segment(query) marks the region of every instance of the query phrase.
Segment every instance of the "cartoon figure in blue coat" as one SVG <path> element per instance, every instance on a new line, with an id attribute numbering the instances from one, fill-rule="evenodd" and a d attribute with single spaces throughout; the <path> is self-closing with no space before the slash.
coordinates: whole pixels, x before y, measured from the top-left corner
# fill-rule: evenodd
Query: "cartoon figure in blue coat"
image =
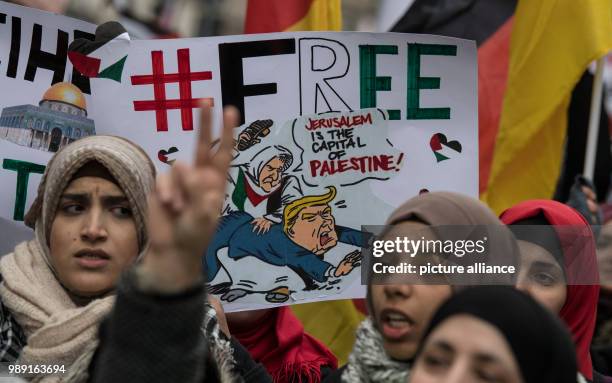
<path id="1" fill-rule="evenodd" d="M 368 239 L 366 234 L 354 229 L 336 225 L 330 204 L 336 194 L 336 187 L 330 186 L 326 194 L 304 196 L 293 201 L 284 208 L 282 223 L 272 225 L 268 231 L 258 235 L 251 226 L 252 216 L 244 212 L 235 212 L 221 218 L 216 234 L 206 253 L 205 260 L 208 281 L 212 281 L 222 266 L 216 253 L 222 248 L 226 248 L 230 259 L 240 259 L 246 257 L 255 257 L 271 265 L 288 267 L 300 276 L 308 290 L 316 288 L 316 282 L 325 282 L 330 278 L 339 278 L 350 273 L 361 262 L 361 254 L 359 250 L 351 252 L 335 266 L 324 260 L 324 254 L 340 242 L 359 247 L 365 246 Z M 281 286 L 268 291 L 260 291 L 225 285 L 222 289 L 212 289 L 212 293 L 223 293 L 222 300 L 232 301 L 254 292 L 265 292 L 267 301 L 276 303 L 288 301 L 290 291 L 289 286 Z M 240 277 L 232 274 L 231 279 Z"/>

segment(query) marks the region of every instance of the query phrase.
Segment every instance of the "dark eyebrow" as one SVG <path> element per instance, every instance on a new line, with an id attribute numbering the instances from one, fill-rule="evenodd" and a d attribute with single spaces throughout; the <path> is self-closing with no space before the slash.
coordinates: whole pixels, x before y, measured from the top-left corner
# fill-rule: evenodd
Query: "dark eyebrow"
<path id="1" fill-rule="evenodd" d="M 541 269 L 558 269 L 562 271 L 564 271 L 563 270 L 559 264 L 550 262 L 537 261 L 532 264 L 532 267 L 535 267 Z"/>
<path id="2" fill-rule="evenodd" d="M 490 354 L 478 353 L 475 356 L 475 358 L 478 362 L 491 364 L 492 363 L 501 363 L 500 359 L 495 356 Z"/>
<path id="3" fill-rule="evenodd" d="M 102 199 L 104 205 L 118 205 L 126 203 L 128 203 L 128 201 L 127 197 L 123 196 L 103 196 Z"/>
<path id="4" fill-rule="evenodd" d="M 69 200 L 80 203 L 84 203 L 88 201 L 89 201 L 89 196 L 86 194 L 81 194 L 65 193 L 67 194 L 62 194 L 60 198 L 63 200 Z"/>
<path id="5" fill-rule="evenodd" d="M 454 353 L 455 351 L 454 347 L 453 347 L 447 342 L 442 340 L 438 340 L 433 343 L 433 347 L 434 346 L 439 348 L 443 350 L 442 351 L 450 353 Z"/>
<path id="6" fill-rule="evenodd" d="M 105 206 L 114 206 L 126 203 L 128 203 L 127 197 L 122 195 L 109 195 L 107 196 L 102 196 L 102 204 Z M 89 203 L 90 199 L 90 195 L 83 193 L 66 193 L 61 196 L 61 200 L 68 200 L 83 204 Z"/>

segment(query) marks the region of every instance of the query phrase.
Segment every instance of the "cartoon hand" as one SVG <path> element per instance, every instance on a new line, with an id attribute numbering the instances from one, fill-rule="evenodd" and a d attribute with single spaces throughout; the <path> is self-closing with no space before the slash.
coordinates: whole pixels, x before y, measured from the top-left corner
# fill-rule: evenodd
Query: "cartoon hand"
<path id="1" fill-rule="evenodd" d="M 250 222 L 254 225 L 253 230 L 253 232 L 257 230 L 257 234 L 263 234 L 267 232 L 270 228 L 273 223 L 269 220 L 263 217 L 259 217 Z"/>
<path id="2" fill-rule="evenodd" d="M 362 255 L 360 250 L 355 250 L 345 256 L 343 260 L 339 263 L 336 269 L 334 274 L 336 277 L 340 277 L 349 274 L 355 267 L 359 266 L 362 259 Z"/>

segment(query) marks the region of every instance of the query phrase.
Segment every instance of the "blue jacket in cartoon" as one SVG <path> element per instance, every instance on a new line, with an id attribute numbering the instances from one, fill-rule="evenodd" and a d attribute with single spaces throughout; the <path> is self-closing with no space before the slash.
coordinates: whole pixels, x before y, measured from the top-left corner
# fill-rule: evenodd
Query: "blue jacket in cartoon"
<path id="1" fill-rule="evenodd" d="M 318 255 L 300 246 L 291 240 L 283 230 L 283 224 L 273 224 L 268 232 L 259 234 L 254 232 L 252 222 L 253 218 L 250 214 L 243 212 L 233 212 L 228 215 L 221 217 L 216 233 L 204 257 L 207 280 L 211 282 L 222 266 L 216 254 L 223 247 L 228 247 L 228 256 L 233 259 L 238 259 L 248 256 L 253 256 L 267 263 L 277 266 L 287 266 L 297 273 L 304 281 L 307 287 L 314 285 L 312 281 L 325 282 L 334 266 L 328 262 L 324 261 L 322 255 Z M 339 242 L 362 247 L 367 241 L 367 234 L 355 229 L 336 225 L 335 229 L 337 233 Z"/>

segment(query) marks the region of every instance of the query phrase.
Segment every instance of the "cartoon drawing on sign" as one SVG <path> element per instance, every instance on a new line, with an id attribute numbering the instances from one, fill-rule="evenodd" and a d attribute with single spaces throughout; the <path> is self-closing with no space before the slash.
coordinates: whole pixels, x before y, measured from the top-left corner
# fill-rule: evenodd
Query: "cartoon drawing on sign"
<path id="1" fill-rule="evenodd" d="M 32 105 L 22 105 L 5 107 L 0 114 L 0 138 L 7 140 L 20 145 L 51 152 L 55 152 L 64 146 L 82 137 L 95 135 L 94 121 L 87 117 L 87 109 L 85 97 L 79 88 L 70 83 L 61 82 L 53 85 L 45 92 L 38 106 Z"/>
<path id="2" fill-rule="evenodd" d="M 240 152 L 235 158 L 228 177 L 233 190 L 227 199 L 223 211 L 223 215 L 236 211 L 249 213 L 253 218 L 253 224 L 259 233 L 264 233 L 269 230 L 272 224 L 281 222 L 283 209 L 289 202 L 303 195 L 298 178 L 287 173 L 294 161 L 292 152 L 284 146 L 260 144 L 260 137 L 269 134 L 269 129 L 272 125 L 272 120 L 264 120 L 255 122 L 244 129 L 238 136 L 235 148 Z"/>
<path id="3" fill-rule="evenodd" d="M 352 271 L 361 266 L 361 248 L 367 244 L 370 235 L 357 229 L 362 222 L 357 218 L 362 207 L 347 202 L 349 196 L 369 192 L 368 182 L 384 182 L 397 174 L 402 164 L 403 153 L 395 149 L 388 140 L 385 113 L 374 109 L 300 117 L 280 126 L 271 120 L 258 120 L 238 130 L 235 142 L 235 155 L 228 177 L 230 185 L 223 213 L 215 236 L 204 257 L 210 291 L 226 302 L 254 302 L 281 303 L 307 296 L 337 293 L 348 287 L 358 274 Z"/>
<path id="4" fill-rule="evenodd" d="M 208 281 L 211 281 L 211 293 L 222 294 L 221 299 L 231 302 L 248 294 L 263 293 L 267 302 L 278 303 L 287 301 L 291 292 L 295 291 L 287 283 L 268 289 L 261 289 L 262 286 L 269 286 L 269 277 L 264 273 L 259 273 L 263 279 L 259 281 L 237 279 L 235 285 L 233 278 L 240 277 L 228 271 L 232 281 L 219 284 L 213 283 L 217 274 L 224 265 L 220 263 L 218 252 L 225 248 L 230 259 L 239 260 L 246 257 L 255 257 L 270 265 L 286 267 L 302 280 L 307 291 L 318 288 L 317 282 L 327 282 L 329 278 L 339 278 L 348 274 L 361 263 L 361 255 L 359 251 L 354 251 L 348 254 L 335 266 L 324 260 L 324 255 L 339 242 L 359 247 L 367 243 L 367 234 L 351 228 L 336 225 L 330 204 L 336 195 L 336 187 L 330 186 L 327 193 L 320 195 L 310 195 L 299 198 L 288 204 L 283 211 L 283 224 L 272 224 L 266 233 L 256 234 L 251 227 L 252 216 L 244 212 L 234 212 L 221 218 L 216 234 L 206 253 L 205 259 Z M 284 281 L 290 281 L 288 276 Z"/>

